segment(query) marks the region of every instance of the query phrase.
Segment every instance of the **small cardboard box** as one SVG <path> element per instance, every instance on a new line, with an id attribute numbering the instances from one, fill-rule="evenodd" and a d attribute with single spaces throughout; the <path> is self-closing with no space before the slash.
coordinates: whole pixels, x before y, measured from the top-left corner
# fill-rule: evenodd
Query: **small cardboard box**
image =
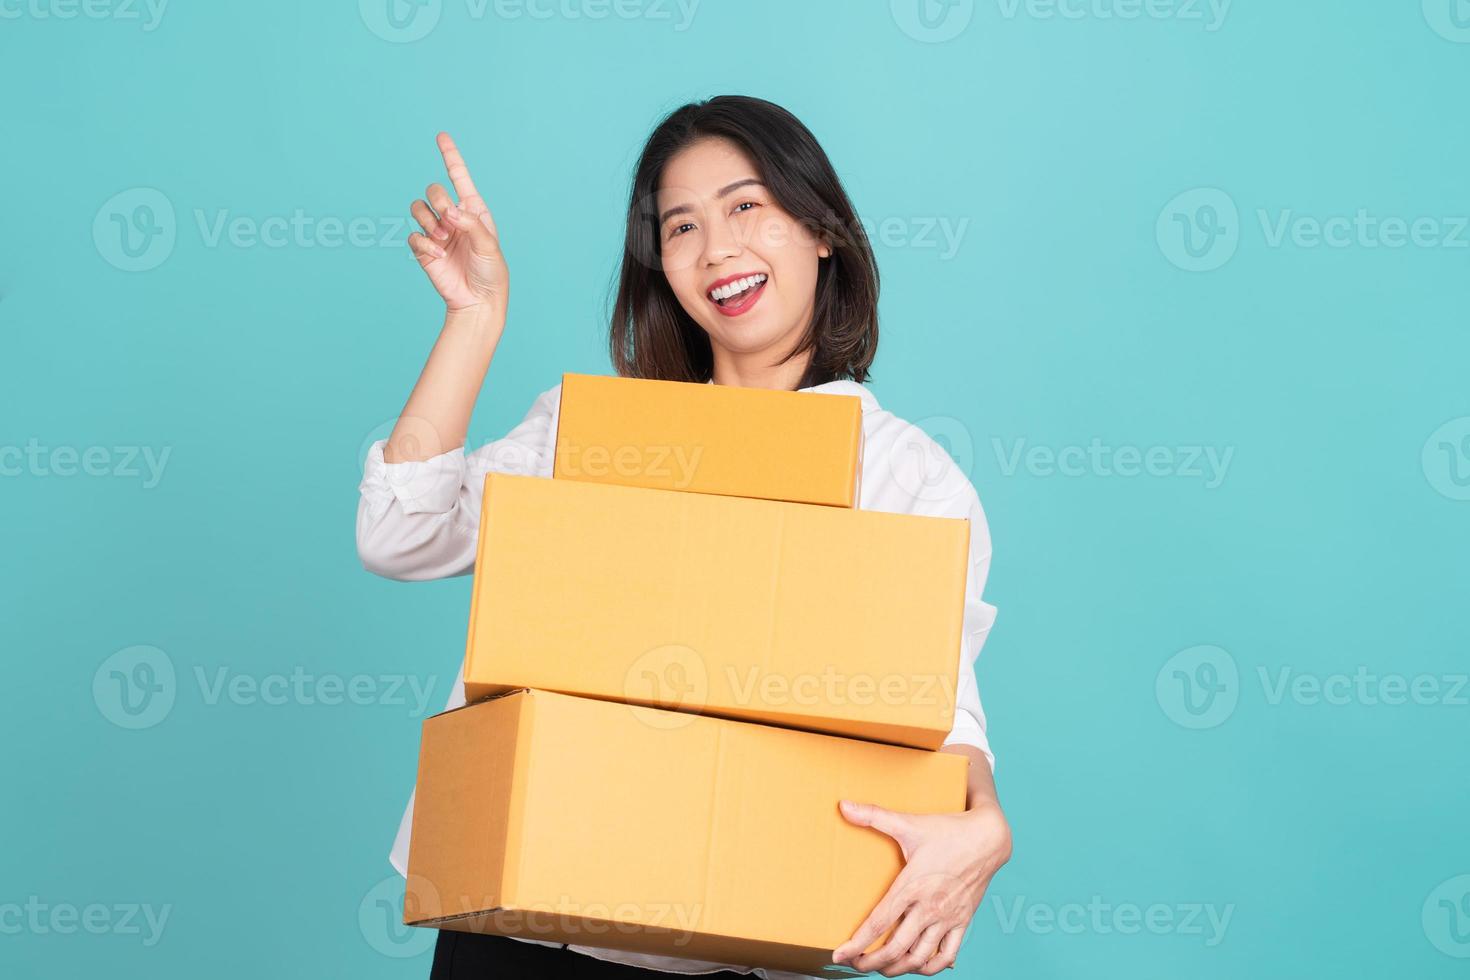
<path id="1" fill-rule="evenodd" d="M 958 812 L 964 809 L 968 760 L 960 755 L 916 750 L 537 691 L 518 691 L 424 720 L 405 900 L 405 923 L 802 972 L 818 972 L 878 902 L 902 866 L 901 852 L 890 837 L 846 823 L 837 805 L 844 798 L 920 813 Z"/>
<path id="2" fill-rule="evenodd" d="M 938 749 L 954 724 L 968 559 L 969 521 L 490 473 L 485 481 L 464 674 L 467 701 L 523 687 L 702 713 L 927 749 Z"/>
<path id="3" fill-rule="evenodd" d="M 553 477 L 557 478 L 692 492 L 854 507 L 858 501 L 862 440 L 862 404 L 857 396 L 586 375 L 563 375 Z"/>

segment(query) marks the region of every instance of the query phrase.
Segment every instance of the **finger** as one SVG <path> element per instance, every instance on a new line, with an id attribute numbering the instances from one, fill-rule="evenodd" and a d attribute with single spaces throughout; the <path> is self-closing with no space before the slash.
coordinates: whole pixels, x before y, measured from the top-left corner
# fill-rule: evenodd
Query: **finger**
<path id="1" fill-rule="evenodd" d="M 890 967 L 887 975 L 898 976 L 914 972 L 923 967 L 937 951 L 939 943 L 948 929 L 943 922 L 932 922 L 919 936 L 907 951 Z"/>
<path id="2" fill-rule="evenodd" d="M 425 195 L 429 204 L 438 215 L 442 216 L 449 207 L 455 203 L 447 190 L 441 184 L 433 183 L 426 188 Z"/>
<path id="3" fill-rule="evenodd" d="M 444 154 L 446 167 L 450 174 L 460 207 L 472 215 L 479 216 L 492 236 L 498 237 L 498 231 L 491 212 L 469 176 L 469 172 L 457 148 L 447 133 L 441 133 L 439 142 L 441 150 Z M 435 207 L 442 213 L 442 208 Z"/>
<path id="4" fill-rule="evenodd" d="M 890 929 L 909 904 L 906 892 L 907 883 L 901 874 L 849 940 L 834 950 L 834 964 L 857 958 L 862 954 Z"/>
<path id="5" fill-rule="evenodd" d="M 967 928 L 966 924 L 953 928 L 947 933 L 941 943 L 938 952 L 917 972 L 927 976 L 935 975 L 952 966 L 957 962 L 957 957 Z"/>
<path id="6" fill-rule="evenodd" d="M 888 940 L 878 949 L 862 954 L 853 961 L 852 967 L 863 972 L 881 971 L 888 975 L 897 975 L 889 969 L 905 956 L 927 928 L 935 920 L 918 906 L 909 907 Z"/>
<path id="7" fill-rule="evenodd" d="M 426 196 L 433 208 L 442 218 L 450 207 L 456 205 L 448 191 L 440 184 L 431 184 L 426 190 Z M 457 206 L 471 215 L 477 215 L 492 235 L 498 237 L 498 232 L 490 212 L 478 198 L 474 198 L 475 206 L 461 198 Z"/>
<path id="8" fill-rule="evenodd" d="M 861 827 L 871 827 L 901 842 L 909 826 L 907 815 L 881 807 L 875 804 L 842 800 L 840 806 L 841 814 L 848 822 Z"/>
<path id="9" fill-rule="evenodd" d="M 447 132 L 440 132 L 437 137 L 437 143 L 443 157 L 445 166 L 459 200 L 463 202 L 470 198 L 478 198 L 479 196 L 465 163 L 456 145 Z"/>
<path id="10" fill-rule="evenodd" d="M 450 205 L 443 214 L 453 228 L 468 235 L 471 243 L 471 250 L 478 256 L 485 258 L 497 256 L 500 250 L 498 240 L 491 230 L 490 226 L 480 218 L 471 215 L 458 206 Z"/>
<path id="11" fill-rule="evenodd" d="M 442 227 L 435 213 L 424 200 L 416 200 L 411 206 L 411 213 L 425 233 L 432 238 L 443 241 L 448 239 L 448 231 Z"/>
<path id="12" fill-rule="evenodd" d="M 412 252 L 421 265 L 427 266 L 434 261 L 445 257 L 445 250 L 422 233 L 416 232 L 409 236 L 408 243 Z"/>

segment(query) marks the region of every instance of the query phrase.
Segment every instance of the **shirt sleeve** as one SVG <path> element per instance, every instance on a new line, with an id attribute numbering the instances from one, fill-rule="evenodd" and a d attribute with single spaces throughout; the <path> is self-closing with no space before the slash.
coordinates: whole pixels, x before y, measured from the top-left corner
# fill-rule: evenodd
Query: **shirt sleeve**
<path id="1" fill-rule="evenodd" d="M 969 493 L 968 519 L 970 524 L 969 565 L 966 579 L 960 666 L 956 692 L 955 724 L 943 744 L 966 744 L 974 746 L 983 753 L 994 772 L 995 759 L 986 734 L 986 719 L 980 698 L 975 671 L 976 661 L 996 616 L 996 608 L 982 599 L 990 565 L 991 543 L 986 520 L 977 495 Z"/>
<path id="2" fill-rule="evenodd" d="M 358 555 L 365 569 L 387 578 L 411 581 L 436 579 L 467 574 L 473 570 L 484 480 L 488 472 L 550 477 L 552 469 L 561 384 L 539 394 L 522 421 L 506 435 L 466 454 L 462 446 L 422 461 L 387 463 L 383 457 L 384 439 L 373 443 L 367 454 L 357 513 L 356 536 Z"/>

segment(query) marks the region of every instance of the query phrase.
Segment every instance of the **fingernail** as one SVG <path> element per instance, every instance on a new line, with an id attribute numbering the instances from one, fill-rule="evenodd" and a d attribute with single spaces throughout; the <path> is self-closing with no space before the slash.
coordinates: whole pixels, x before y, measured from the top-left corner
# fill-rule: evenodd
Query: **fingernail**
<path id="1" fill-rule="evenodd" d="M 447 240 L 449 234 L 441 228 L 436 227 L 434 231 L 434 236 L 440 240 Z"/>
<path id="2" fill-rule="evenodd" d="M 437 257 L 441 258 L 445 258 L 447 255 L 446 250 L 440 247 L 436 246 L 434 248 L 434 253 Z"/>

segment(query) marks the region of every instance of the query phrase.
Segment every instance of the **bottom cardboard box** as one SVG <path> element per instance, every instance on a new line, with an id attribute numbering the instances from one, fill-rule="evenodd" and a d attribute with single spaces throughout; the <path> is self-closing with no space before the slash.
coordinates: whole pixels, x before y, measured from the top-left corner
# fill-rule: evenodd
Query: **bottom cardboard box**
<path id="1" fill-rule="evenodd" d="M 427 718 L 423 727 L 405 903 L 405 923 L 818 974 L 882 896 L 903 864 L 896 842 L 876 831 L 847 824 L 837 807 L 844 797 L 922 814 L 963 810 L 968 761 L 965 757 L 539 691 L 522 690 Z"/>

